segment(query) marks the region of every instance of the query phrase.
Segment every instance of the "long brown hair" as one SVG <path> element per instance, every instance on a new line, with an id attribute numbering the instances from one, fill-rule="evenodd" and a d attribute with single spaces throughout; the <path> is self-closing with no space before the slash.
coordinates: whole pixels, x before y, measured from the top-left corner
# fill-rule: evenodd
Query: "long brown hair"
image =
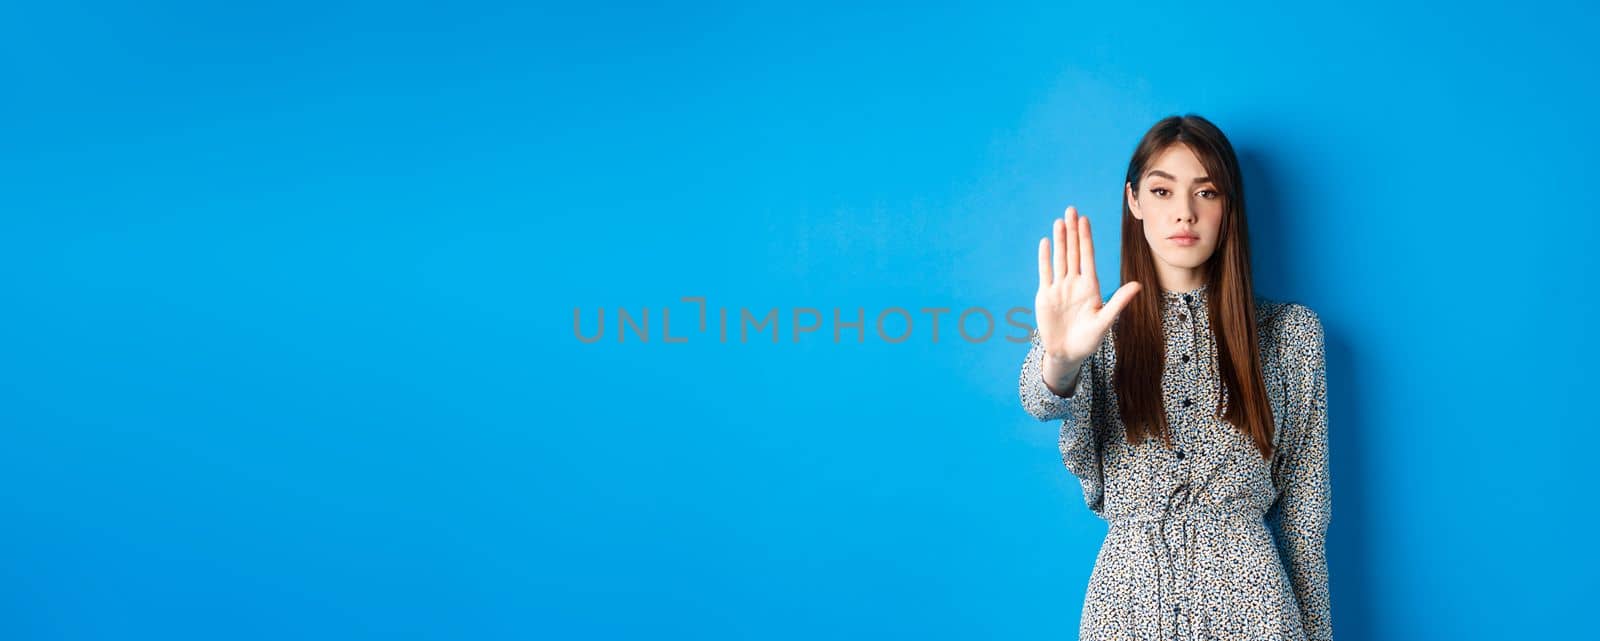
<path id="1" fill-rule="evenodd" d="M 1210 320 L 1217 346 L 1217 364 L 1224 389 L 1215 412 L 1253 440 L 1264 459 L 1272 457 L 1273 419 L 1261 369 L 1247 224 L 1242 177 L 1233 148 L 1219 128 L 1201 116 L 1191 114 L 1164 118 L 1151 127 L 1137 146 L 1128 167 L 1126 181 L 1137 195 L 1146 165 L 1171 144 L 1184 144 L 1194 152 L 1223 198 L 1223 210 L 1217 246 L 1203 268 Z M 1136 444 L 1150 437 L 1158 438 L 1169 448 L 1173 446 L 1162 395 L 1162 377 L 1166 356 L 1161 317 L 1161 295 L 1154 257 L 1143 232 L 1143 222 L 1133 216 L 1128 200 L 1128 189 L 1123 190 L 1121 282 L 1138 281 L 1149 294 L 1135 297 L 1116 319 L 1116 361 L 1114 383 L 1129 443 Z"/>

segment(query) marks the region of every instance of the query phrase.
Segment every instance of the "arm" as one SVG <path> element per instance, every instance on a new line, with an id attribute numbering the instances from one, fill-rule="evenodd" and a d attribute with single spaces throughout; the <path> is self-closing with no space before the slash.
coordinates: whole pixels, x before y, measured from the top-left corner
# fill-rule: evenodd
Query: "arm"
<path id="1" fill-rule="evenodd" d="M 1101 448 L 1110 414 L 1106 409 L 1106 374 L 1098 370 L 1113 362 L 1106 354 L 1115 319 L 1142 287 L 1138 282 L 1128 282 L 1119 287 L 1107 303 L 1101 300 L 1088 218 L 1078 216 L 1075 207 L 1069 206 L 1064 218 L 1053 221 L 1054 252 L 1049 238 L 1040 238 L 1037 255 L 1039 285 L 1034 302 L 1039 329 L 1030 334 L 1031 348 L 1020 373 L 1019 394 L 1024 408 L 1039 421 L 1062 419 L 1059 447 L 1064 465 L 1079 478 L 1087 506 L 1103 519 L 1103 476 Z M 1049 387 L 1059 382 L 1067 395 L 1058 395 Z M 1071 357 L 1075 360 L 1048 359 L 1050 353 Z M 1049 367 L 1050 385 L 1046 384 L 1043 363 Z"/>
<path id="2" fill-rule="evenodd" d="M 1273 479 L 1279 494 L 1266 516 L 1292 584 L 1308 641 L 1327 641 L 1332 639 L 1332 631 L 1325 542 L 1331 515 L 1331 490 L 1327 428 L 1324 331 L 1317 315 L 1310 309 L 1298 304 L 1284 312 L 1282 333 L 1290 342 L 1285 360 L 1291 376 L 1285 429 L 1273 467 Z"/>
<path id="3" fill-rule="evenodd" d="M 1063 397 L 1052 392 L 1043 379 L 1042 370 L 1045 353 L 1035 330 L 1031 337 L 1031 347 L 1021 369 L 1019 391 L 1023 407 L 1039 421 L 1062 420 L 1058 441 L 1058 446 L 1064 466 L 1079 479 L 1086 506 L 1103 519 L 1103 479 L 1099 435 L 1104 432 L 1105 414 L 1099 408 L 1103 392 L 1097 388 L 1101 381 L 1096 370 L 1096 357 L 1087 358 L 1078 366 L 1074 381 L 1070 384 L 1071 396 Z"/>

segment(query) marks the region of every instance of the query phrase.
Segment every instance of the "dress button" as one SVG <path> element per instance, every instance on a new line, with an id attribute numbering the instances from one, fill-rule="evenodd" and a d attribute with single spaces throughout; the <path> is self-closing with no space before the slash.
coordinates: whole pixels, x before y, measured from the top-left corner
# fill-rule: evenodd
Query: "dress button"
<path id="1" fill-rule="evenodd" d="M 1176 451 L 1176 457 L 1180 460 L 1184 459 L 1185 458 L 1185 454 L 1183 450 L 1180 449 Z"/>
<path id="2" fill-rule="evenodd" d="M 1188 407 L 1192 405 L 1192 400 L 1188 398 L 1187 398 L 1183 400 L 1183 405 L 1184 407 Z"/>
<path id="3" fill-rule="evenodd" d="M 1186 354 L 1185 353 L 1182 357 L 1182 361 L 1187 363 L 1190 359 L 1190 355 Z"/>
<path id="4" fill-rule="evenodd" d="M 1182 298 L 1186 303 L 1191 301 L 1191 295 L 1187 294 L 1184 294 Z"/>
<path id="5" fill-rule="evenodd" d="M 1186 313 L 1180 312 L 1178 315 L 1180 321 L 1187 321 L 1187 317 Z"/>

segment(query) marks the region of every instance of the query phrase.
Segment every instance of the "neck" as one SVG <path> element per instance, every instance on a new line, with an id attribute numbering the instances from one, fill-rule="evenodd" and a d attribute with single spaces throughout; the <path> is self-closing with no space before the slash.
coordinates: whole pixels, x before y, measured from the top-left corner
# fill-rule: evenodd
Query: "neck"
<path id="1" fill-rule="evenodd" d="M 1202 270 L 1198 268 L 1180 268 L 1167 266 L 1162 270 L 1158 264 L 1158 280 L 1161 288 L 1168 291 L 1184 292 L 1199 288 L 1204 282 L 1204 276 Z"/>

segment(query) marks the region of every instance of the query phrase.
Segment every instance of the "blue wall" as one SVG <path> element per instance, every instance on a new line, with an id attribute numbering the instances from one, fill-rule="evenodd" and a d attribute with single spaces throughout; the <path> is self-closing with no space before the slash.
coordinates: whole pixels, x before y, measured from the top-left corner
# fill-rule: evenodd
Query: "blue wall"
<path id="1" fill-rule="evenodd" d="M 0 335 L 0 636 L 15 639 L 341 638 L 1072 639 L 1103 525 L 1088 511 L 1056 451 L 1056 429 L 1023 413 L 1014 388 L 1025 344 L 958 340 L 946 314 L 938 343 L 919 311 L 905 343 L 880 340 L 871 317 L 886 308 L 1031 306 L 1036 241 L 1069 203 L 1096 221 L 1106 294 L 1116 285 L 1119 182 L 1135 141 L 1160 116 L 1200 112 L 1231 136 L 1245 167 L 1260 293 L 1310 304 L 1327 326 L 1335 503 L 1330 545 L 1335 628 L 1340 639 L 1572 638 L 1587 633 L 1577 591 L 1592 590 L 1596 422 L 1592 417 L 1597 207 L 1593 9 L 1580 4 L 1230 6 L 1164 3 L 960 7 L 650 6 L 191 5 L 124 2 L 0 8 Z M 695 329 L 695 295 L 715 309 L 781 310 L 782 341 L 721 342 Z M 867 311 L 867 340 L 831 342 L 831 326 L 791 342 L 789 313 L 803 307 Z M 650 342 L 616 340 L 616 308 L 651 313 Z M 606 341 L 586 345 L 573 335 L 573 310 L 611 315 Z M 681 345 L 662 342 L 659 315 L 668 308 Z"/>

